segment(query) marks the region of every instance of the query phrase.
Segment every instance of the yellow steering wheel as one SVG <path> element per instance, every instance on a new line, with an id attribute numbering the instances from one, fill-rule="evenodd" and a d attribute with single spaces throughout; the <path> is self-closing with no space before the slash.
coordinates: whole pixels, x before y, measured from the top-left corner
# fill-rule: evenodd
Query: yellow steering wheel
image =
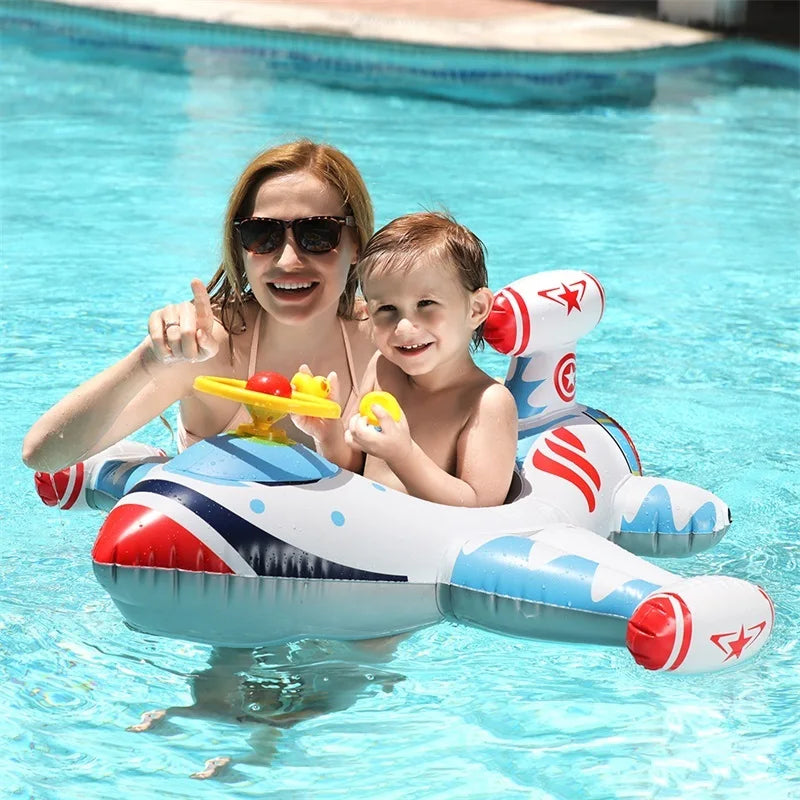
<path id="1" fill-rule="evenodd" d="M 318 383 L 325 386 L 318 394 L 297 391 L 286 378 L 275 373 L 257 373 L 248 381 L 223 377 L 199 376 L 194 381 L 194 389 L 245 404 L 252 417 L 252 422 L 240 425 L 235 432 L 239 435 L 255 436 L 279 443 L 292 443 L 283 430 L 271 428 L 274 423 L 289 413 L 328 419 L 340 418 L 341 410 L 339 404 L 327 398 L 327 382 L 322 379 Z M 272 381 L 281 394 L 272 394 L 269 387 L 265 392 L 246 387 L 268 375 L 266 382 Z"/>

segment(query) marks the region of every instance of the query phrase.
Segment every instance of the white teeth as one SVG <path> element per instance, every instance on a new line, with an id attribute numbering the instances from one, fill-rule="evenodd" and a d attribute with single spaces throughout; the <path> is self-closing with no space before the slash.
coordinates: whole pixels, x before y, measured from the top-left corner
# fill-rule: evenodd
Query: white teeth
<path id="1" fill-rule="evenodd" d="M 406 350 L 413 350 L 420 349 L 425 347 L 430 343 L 423 343 L 423 344 L 400 346 L 399 345 L 399 349 Z"/>
<path id="2" fill-rule="evenodd" d="M 277 289 L 284 290 L 290 290 L 307 289 L 313 286 L 313 282 L 274 282 L 273 284 Z"/>

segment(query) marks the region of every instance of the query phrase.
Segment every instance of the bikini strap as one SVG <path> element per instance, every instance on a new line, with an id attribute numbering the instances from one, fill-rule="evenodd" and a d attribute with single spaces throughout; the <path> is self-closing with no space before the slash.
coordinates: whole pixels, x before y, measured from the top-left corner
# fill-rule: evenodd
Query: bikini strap
<path id="1" fill-rule="evenodd" d="M 251 377 L 254 373 L 256 364 L 260 329 L 263 310 L 259 309 L 257 313 L 253 329 L 251 343 L 247 378 Z"/>
<path id="2" fill-rule="evenodd" d="M 356 375 L 351 348 L 344 321 L 340 316 L 339 319 L 345 351 L 346 360 L 351 380 L 351 395 L 358 395 L 359 387 L 359 383 Z"/>

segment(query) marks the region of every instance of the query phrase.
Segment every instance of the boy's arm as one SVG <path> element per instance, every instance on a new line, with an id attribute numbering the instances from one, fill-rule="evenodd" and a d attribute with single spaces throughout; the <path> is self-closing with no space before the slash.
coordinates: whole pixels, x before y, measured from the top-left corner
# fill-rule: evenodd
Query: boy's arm
<path id="1" fill-rule="evenodd" d="M 516 404 L 509 390 L 502 384 L 494 383 L 483 392 L 479 404 L 459 438 L 457 449 L 457 476 L 476 493 L 476 506 L 489 506 L 502 505 L 506 499 L 515 467 L 518 438 L 518 417 Z"/>
<path id="2" fill-rule="evenodd" d="M 457 445 L 457 473 L 454 477 L 443 470 L 408 436 L 396 436 L 396 445 L 379 454 L 402 483 L 410 494 L 423 499 L 447 505 L 477 507 L 501 505 L 504 501 L 510 485 L 514 467 L 517 443 L 517 416 L 515 403 L 509 391 L 501 384 L 493 384 L 484 391 L 476 408 L 459 438 Z M 394 424 L 387 412 L 375 406 L 374 411 L 382 427 Z M 397 425 L 408 431 L 404 416 Z M 374 436 L 365 431 L 366 436 Z"/>

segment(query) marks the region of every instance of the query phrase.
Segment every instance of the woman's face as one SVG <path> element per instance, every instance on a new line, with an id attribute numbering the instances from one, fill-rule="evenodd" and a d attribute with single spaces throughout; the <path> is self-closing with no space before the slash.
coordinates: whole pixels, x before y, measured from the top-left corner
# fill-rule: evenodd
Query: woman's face
<path id="1" fill-rule="evenodd" d="M 268 314 L 281 323 L 300 325 L 325 314 L 335 316 L 340 297 L 345 288 L 347 275 L 358 254 L 356 228 L 343 227 L 338 246 L 327 253 L 311 254 L 299 247 L 290 228 L 286 230 L 283 243 L 272 253 L 256 254 L 242 250 L 246 275 L 255 297 Z M 252 216 L 288 220 L 318 216 L 345 217 L 346 211 L 342 198 L 336 189 L 307 172 L 298 172 L 266 179 L 257 190 Z"/>

